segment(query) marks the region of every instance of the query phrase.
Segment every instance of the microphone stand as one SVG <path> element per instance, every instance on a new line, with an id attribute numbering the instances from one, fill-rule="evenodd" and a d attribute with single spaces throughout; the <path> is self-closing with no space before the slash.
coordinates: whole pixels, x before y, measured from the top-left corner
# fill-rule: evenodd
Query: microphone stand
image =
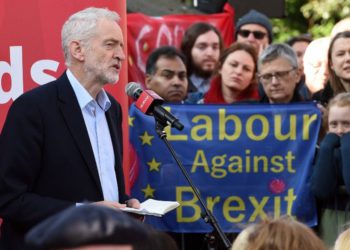
<path id="1" fill-rule="evenodd" d="M 200 195 L 198 190 L 195 186 L 185 168 L 177 156 L 175 151 L 173 147 L 172 147 L 167 139 L 167 136 L 163 128 L 169 125 L 163 117 L 159 117 L 155 115 L 155 121 L 156 131 L 158 135 L 164 142 L 175 160 L 177 164 L 180 168 L 183 174 L 190 185 L 195 195 L 198 199 L 201 205 L 204 209 L 205 213 L 202 213 L 202 217 L 206 223 L 210 223 L 221 239 L 224 244 L 226 249 L 231 249 L 231 243 L 226 236 L 223 231 L 220 227 L 216 219 L 210 210 L 206 206 L 203 200 Z M 210 236 L 206 235 L 206 239 L 209 247 L 212 244 L 208 241 L 213 241 L 214 236 L 209 234 Z M 214 248 L 209 248 L 212 249 Z"/>

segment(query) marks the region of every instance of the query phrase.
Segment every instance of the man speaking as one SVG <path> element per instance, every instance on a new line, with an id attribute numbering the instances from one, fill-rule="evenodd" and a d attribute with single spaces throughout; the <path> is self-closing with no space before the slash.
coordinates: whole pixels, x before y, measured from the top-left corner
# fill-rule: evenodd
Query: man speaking
<path id="1" fill-rule="evenodd" d="M 4 219 L 0 241 L 0 249 L 26 249 L 23 242 L 24 234 L 33 226 L 44 219 L 70 206 L 78 206 L 84 203 L 93 203 L 114 208 L 128 206 L 139 208 L 138 200 L 129 198 L 125 192 L 122 165 L 122 147 L 121 108 L 114 98 L 105 92 L 103 88 L 107 83 L 114 83 L 118 81 L 122 63 L 125 59 L 122 31 L 118 23 L 119 17 L 117 13 L 105 9 L 95 8 L 88 8 L 72 15 L 64 24 L 62 30 L 62 45 L 68 70 L 58 79 L 39 87 L 20 96 L 10 108 L 0 138 L 0 216 Z"/>

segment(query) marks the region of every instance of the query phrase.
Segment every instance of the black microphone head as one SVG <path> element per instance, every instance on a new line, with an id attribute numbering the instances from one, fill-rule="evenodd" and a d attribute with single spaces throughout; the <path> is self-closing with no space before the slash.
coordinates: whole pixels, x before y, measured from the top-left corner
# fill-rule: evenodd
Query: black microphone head
<path id="1" fill-rule="evenodd" d="M 142 91 L 142 87 L 141 84 L 135 82 L 131 82 L 127 84 L 125 88 L 125 91 L 127 95 L 135 99 L 137 99 L 139 97 L 143 90 Z"/>

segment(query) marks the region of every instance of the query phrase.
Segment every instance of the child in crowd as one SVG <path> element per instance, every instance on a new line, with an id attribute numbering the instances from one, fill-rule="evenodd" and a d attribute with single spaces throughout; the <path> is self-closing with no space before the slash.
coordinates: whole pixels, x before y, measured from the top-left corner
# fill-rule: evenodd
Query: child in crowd
<path id="1" fill-rule="evenodd" d="M 316 157 L 316 162 L 311 181 L 311 187 L 314 194 L 321 202 L 321 212 L 319 224 L 319 232 L 320 236 L 329 246 L 333 245 L 337 236 L 350 217 L 348 212 L 350 204 L 350 123 L 350 93 L 340 93 L 333 98 L 329 103 L 328 108 L 328 113 L 325 117 L 328 127 L 328 132 L 321 142 L 319 150 Z"/>

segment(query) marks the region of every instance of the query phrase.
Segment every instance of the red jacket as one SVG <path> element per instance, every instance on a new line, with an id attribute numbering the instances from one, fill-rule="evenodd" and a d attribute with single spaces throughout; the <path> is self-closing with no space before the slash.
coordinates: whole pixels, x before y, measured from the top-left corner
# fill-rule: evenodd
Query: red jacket
<path id="1" fill-rule="evenodd" d="M 211 81 L 209 91 L 205 94 L 204 99 L 204 103 L 207 104 L 228 104 L 230 103 L 226 103 L 223 97 L 221 86 L 221 77 L 216 77 Z M 244 101 L 259 100 L 260 98 L 257 85 L 258 84 L 252 83 L 248 86 L 248 88 L 241 92 L 236 98 L 236 102 Z"/>

